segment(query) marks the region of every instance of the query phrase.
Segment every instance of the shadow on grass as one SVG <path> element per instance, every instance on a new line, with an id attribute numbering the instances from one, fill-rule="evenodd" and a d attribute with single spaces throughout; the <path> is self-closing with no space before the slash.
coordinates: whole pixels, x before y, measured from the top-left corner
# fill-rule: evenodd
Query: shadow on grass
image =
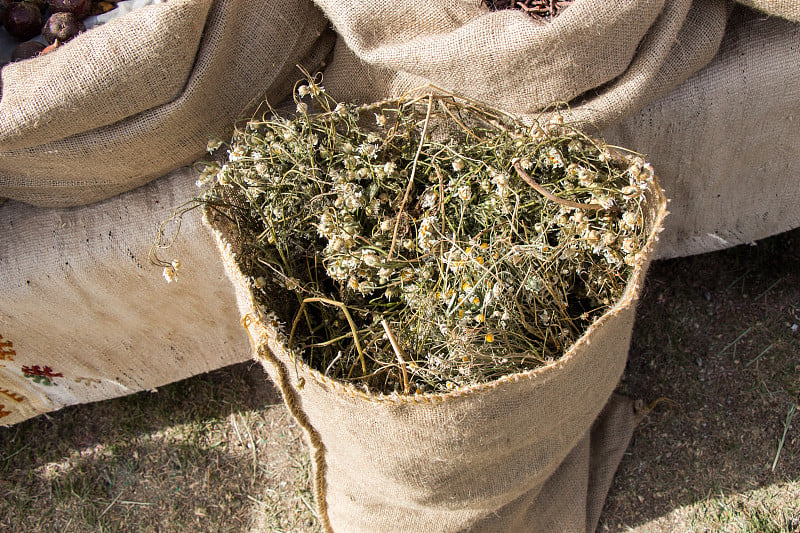
<path id="1" fill-rule="evenodd" d="M 45 439 L 54 443 L 51 453 L 58 453 L 57 450 L 100 445 L 157 431 L 183 423 L 203 423 L 223 418 L 233 413 L 282 403 L 279 391 L 273 386 L 260 366 L 253 362 L 246 362 L 158 388 L 119 398 L 88 404 L 72 406 L 0 430 L 0 449 L 8 456 L 10 451 L 28 443 L 40 442 Z M 37 457 L 27 456 L 32 460 Z"/>
<path id="2" fill-rule="evenodd" d="M 293 475 L 290 453 L 298 453 L 302 443 L 281 403 L 280 395 L 257 364 L 245 363 L 160 388 L 157 392 L 143 392 L 127 397 L 70 407 L 0 430 L 0 531 L 244 531 L 251 523 L 255 508 L 262 508 L 262 487 L 280 483 L 274 473 Z M 288 483 L 303 484 L 295 476 Z"/>
<path id="3" fill-rule="evenodd" d="M 745 493 L 767 486 L 800 481 L 800 414 L 792 415 L 800 403 L 800 229 L 759 242 L 756 246 L 742 246 L 726 251 L 655 263 L 651 268 L 639 307 L 626 372 L 619 390 L 654 409 L 643 419 L 619 468 L 604 511 L 600 530 L 617 531 L 640 525 L 645 530 L 670 531 L 669 513 L 712 497 Z M 800 503 L 792 498 L 782 501 L 771 502 L 789 517 L 786 531 L 800 525 Z"/>

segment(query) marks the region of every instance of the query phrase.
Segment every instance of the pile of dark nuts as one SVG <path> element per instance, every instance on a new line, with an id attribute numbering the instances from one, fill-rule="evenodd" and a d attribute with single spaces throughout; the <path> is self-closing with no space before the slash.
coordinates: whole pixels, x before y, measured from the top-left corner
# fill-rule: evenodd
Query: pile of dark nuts
<path id="1" fill-rule="evenodd" d="M 114 7 L 114 2 L 92 2 L 92 0 L 0 0 L 0 17 L 6 31 L 20 42 L 12 52 L 11 61 L 18 61 L 45 53 L 70 40 L 86 29 L 83 21 L 88 15 L 107 11 Z M 49 45 L 36 38 L 40 35 Z"/>

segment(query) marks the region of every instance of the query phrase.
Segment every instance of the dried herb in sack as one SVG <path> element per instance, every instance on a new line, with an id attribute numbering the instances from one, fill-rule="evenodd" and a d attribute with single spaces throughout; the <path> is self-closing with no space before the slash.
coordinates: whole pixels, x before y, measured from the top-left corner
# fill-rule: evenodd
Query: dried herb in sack
<path id="1" fill-rule="evenodd" d="M 325 375 L 383 393 L 442 392 L 552 363 L 621 295 L 647 237 L 642 208 L 645 190 L 653 186 L 653 171 L 641 158 L 622 154 L 568 126 L 556 112 L 548 122 L 525 125 L 505 113 L 433 88 L 363 107 L 338 103 L 326 94 L 319 78 L 310 78 L 295 89 L 296 114 L 287 118 L 272 110 L 237 129 L 228 146 L 225 164 L 205 163 L 198 185 L 207 189 L 200 202 L 236 225 L 241 246 L 237 259 L 265 309 L 275 312 L 291 347 L 302 360 Z M 166 277 L 175 276 L 175 266 L 164 262 Z"/>
<path id="2" fill-rule="evenodd" d="M 548 21 L 557 16 L 574 2 L 571 0 L 481 0 L 481 4 L 486 6 L 492 11 L 508 9 L 518 9 L 537 19 L 542 19 Z"/>

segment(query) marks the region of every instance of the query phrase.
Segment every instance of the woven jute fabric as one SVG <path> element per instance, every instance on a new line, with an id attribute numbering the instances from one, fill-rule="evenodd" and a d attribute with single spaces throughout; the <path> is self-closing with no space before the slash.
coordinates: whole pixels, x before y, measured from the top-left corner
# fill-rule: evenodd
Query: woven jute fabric
<path id="1" fill-rule="evenodd" d="M 644 153 L 656 168 L 669 197 L 671 216 L 667 218 L 656 256 L 662 259 L 708 252 L 758 240 L 800 226 L 800 137 L 798 104 L 800 97 L 800 24 L 739 7 L 731 15 L 719 52 L 712 62 L 680 86 L 626 119 L 605 129 L 604 135 L 609 142 Z"/>
<path id="2" fill-rule="evenodd" d="M 310 1 L 280 2 L 276 0 L 172 0 L 138 9 L 82 34 L 55 51 L 39 57 L 6 65 L 2 71 L 2 93 L 0 97 L 0 196 L 42 206 L 71 206 L 91 203 L 127 191 L 202 157 L 209 137 L 226 137 L 234 123 L 264 98 L 277 102 L 288 96 L 294 80 L 301 75 L 296 66 L 300 64 L 312 70 L 319 66 L 334 41 L 323 15 Z"/>
<path id="3" fill-rule="evenodd" d="M 690 1 L 641 0 L 622 2 L 583 0 L 573 4 L 549 22 L 539 21 L 516 9 L 491 12 L 479 2 L 443 0 L 402 0 L 397 2 L 317 0 L 341 37 L 341 46 L 337 45 L 336 58 L 326 73 L 326 87 L 341 98 L 369 101 L 402 92 L 427 82 L 515 113 L 535 113 L 556 102 L 569 102 L 579 119 L 599 126 L 618 120 L 681 83 L 713 58 L 723 33 L 730 5 L 725 0 Z"/>
<path id="4" fill-rule="evenodd" d="M 556 363 L 535 370 L 509 375 L 492 382 L 463 388 L 446 394 L 380 395 L 327 377 L 298 360 L 286 347 L 286 329 L 269 311 L 269 303 L 256 303 L 248 274 L 241 272 L 235 260 L 240 236 L 225 218 L 207 210 L 227 271 L 236 289 L 240 313 L 252 339 L 256 354 L 281 390 L 287 406 L 306 433 L 314 468 L 315 489 L 320 519 L 327 530 L 349 532 L 562 531 L 594 531 L 614 471 L 633 431 L 634 415 L 630 400 L 612 395 L 625 366 L 637 299 L 667 203 L 660 188 L 654 187 L 647 193 L 646 216 L 651 229 L 641 262 L 636 266 L 622 296 Z"/>
<path id="5" fill-rule="evenodd" d="M 800 22 L 800 4 L 795 0 L 737 0 L 742 4 L 749 6 L 769 15 L 782 17 L 795 22 Z"/>
<path id="6" fill-rule="evenodd" d="M 182 168 L 141 188 L 90 206 L 42 209 L 10 200 L 0 207 L 0 354 L 0 425 L 11 424 L 64 406 L 102 400 L 149 389 L 252 358 L 248 337 L 240 325 L 236 301 L 209 231 L 202 225 L 199 209 L 183 215 L 178 239 L 163 256 L 181 260 L 177 281 L 168 285 L 158 268 L 149 263 L 148 255 L 161 223 L 170 219 L 176 207 L 188 202 L 196 193 L 196 172 Z M 171 223 L 166 228 L 170 236 L 178 225 Z"/>
<path id="7" fill-rule="evenodd" d="M 478 2 L 445 0 L 407 0 L 395 2 L 316 0 L 340 35 L 324 78 L 327 90 L 342 100 L 370 101 L 398 95 L 427 82 L 531 118 L 558 101 L 569 104 L 571 119 L 625 147 L 644 153 L 653 163 L 672 202 L 667 227 L 655 257 L 664 258 L 707 252 L 745 243 L 800 226 L 800 212 L 795 207 L 800 196 L 800 135 L 796 126 L 796 104 L 800 90 L 800 49 L 797 45 L 800 17 L 798 2 L 743 1 L 754 10 L 725 0 L 699 0 L 610 2 L 585 0 L 573 3 L 550 22 L 538 21 L 517 10 L 491 12 Z"/>

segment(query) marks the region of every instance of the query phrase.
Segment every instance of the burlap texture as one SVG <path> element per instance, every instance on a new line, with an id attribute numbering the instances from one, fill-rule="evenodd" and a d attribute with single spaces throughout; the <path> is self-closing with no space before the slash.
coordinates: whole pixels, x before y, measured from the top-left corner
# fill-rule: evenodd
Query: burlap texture
<path id="1" fill-rule="evenodd" d="M 610 141 L 645 154 L 658 170 L 664 187 L 672 201 L 672 213 L 655 257 L 664 258 L 707 252 L 742 244 L 800 226 L 800 136 L 795 119 L 800 93 L 800 9 L 797 2 L 747 1 L 758 12 L 723 0 L 606 2 L 598 0 L 577 1 L 547 24 L 517 11 L 489 12 L 477 2 L 445 0 L 385 2 L 351 2 L 340 0 L 316 0 L 341 35 L 324 77 L 327 90 L 342 100 L 369 101 L 393 96 L 428 82 L 512 111 L 534 115 L 555 101 L 569 102 L 572 120 L 598 129 Z"/>
<path id="2" fill-rule="evenodd" d="M 0 144 L 4 151 L 42 144 L 101 127 L 173 100 L 180 94 L 191 72 L 212 0 L 180 0 L 166 4 L 151 5 L 132 12 L 123 18 L 113 19 L 95 31 L 87 31 L 77 36 L 73 42 L 52 53 L 31 60 L 12 63 L 3 70 L 2 99 L 0 103 Z"/>
<path id="3" fill-rule="evenodd" d="M 287 406 L 306 433 L 314 466 L 316 495 L 320 518 L 327 530 L 353 532 L 558 531 L 594 531 L 614 471 L 630 437 L 634 418 L 630 401 L 617 397 L 608 402 L 625 366 L 638 294 L 665 210 L 665 199 L 659 188 L 648 193 L 647 218 L 652 229 L 643 253 L 647 260 L 637 266 L 620 300 L 602 317 L 557 362 L 549 366 L 444 394 L 402 395 L 378 395 L 328 378 L 289 354 L 279 323 L 255 302 L 249 279 L 236 264 L 237 231 L 208 211 L 228 274 L 236 287 L 239 307 L 259 359 L 282 391 Z"/>
<path id="4" fill-rule="evenodd" d="M 738 0 L 739 3 L 746 5 L 759 10 L 769 15 L 782 17 L 795 22 L 800 22 L 800 4 L 795 0 Z"/>
<path id="5" fill-rule="evenodd" d="M 78 208 L 42 209 L 11 201 L 0 206 L 0 345 L 0 424 L 11 424 L 63 406 L 106 399 L 149 389 L 251 358 L 247 336 L 239 323 L 236 302 L 210 233 L 201 223 L 199 209 L 184 215 L 179 240 L 164 255 L 182 262 L 176 283 L 167 284 L 159 269 L 150 264 L 147 256 L 161 222 L 170 218 L 174 209 L 196 195 L 195 172 L 184 168 L 138 189 L 103 202 Z"/>
<path id="6" fill-rule="evenodd" d="M 535 113 L 555 102 L 570 102 L 578 119 L 599 126 L 616 121 L 681 83 L 713 57 L 723 33 L 729 8 L 725 0 L 690 1 L 639 0 L 626 2 L 587 0 L 576 2 L 549 23 L 538 21 L 518 10 L 489 11 L 478 2 L 445 0 L 378 2 L 353 2 L 338 0 L 317 0 L 341 37 L 334 60 L 326 72 L 326 88 L 338 98 L 371 101 L 401 93 L 415 86 L 430 83 L 516 113 Z"/>
<path id="7" fill-rule="evenodd" d="M 757 240 L 800 226 L 800 136 L 798 106 L 800 98 L 800 25 L 774 17 L 769 18 L 741 6 L 732 14 L 718 54 L 710 64 L 672 92 L 653 102 L 632 116 L 604 130 L 606 141 L 647 154 L 647 159 L 658 169 L 662 184 L 670 198 L 670 212 L 656 254 L 660 258 L 676 257 L 713 251 Z"/>
<path id="8" fill-rule="evenodd" d="M 91 203 L 134 188 L 201 157 L 210 136 L 226 137 L 234 122 L 265 97 L 275 102 L 287 97 L 293 81 L 300 76 L 296 63 L 316 69 L 332 46 L 332 36 L 326 32 L 326 19 L 310 1 L 282 2 L 275 0 L 176 0 L 139 9 L 86 32 L 49 55 L 4 66 L 2 73 L 2 94 L 0 98 L 0 196 L 42 206 L 67 206 Z"/>

